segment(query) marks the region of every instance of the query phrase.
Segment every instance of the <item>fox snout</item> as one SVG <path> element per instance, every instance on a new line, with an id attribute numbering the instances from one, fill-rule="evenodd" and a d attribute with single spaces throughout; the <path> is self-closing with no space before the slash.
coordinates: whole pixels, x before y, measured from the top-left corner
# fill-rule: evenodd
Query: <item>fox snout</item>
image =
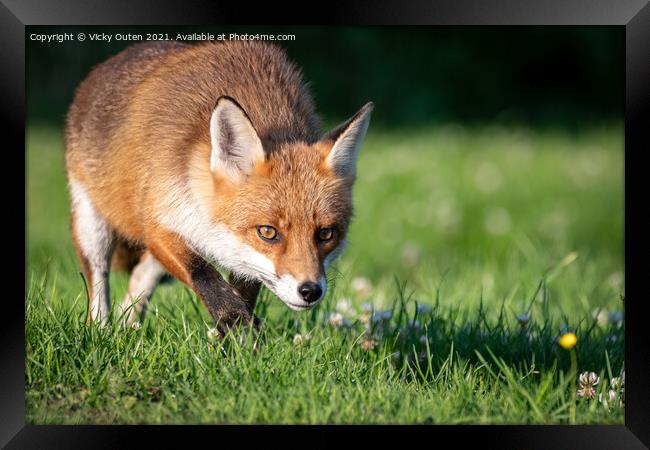
<path id="1" fill-rule="evenodd" d="M 300 295 L 305 301 L 309 303 L 313 303 L 320 299 L 323 293 L 323 289 L 319 286 L 321 285 L 309 281 L 304 283 L 303 283 L 298 287 L 298 291 Z"/>
<path id="2" fill-rule="evenodd" d="M 290 308 L 297 311 L 301 311 L 310 309 L 316 305 L 324 298 L 327 288 L 327 283 L 324 275 L 314 280 L 298 280 L 296 277 L 286 274 L 279 277 L 272 283 L 264 281 L 268 288 L 273 292 Z"/>

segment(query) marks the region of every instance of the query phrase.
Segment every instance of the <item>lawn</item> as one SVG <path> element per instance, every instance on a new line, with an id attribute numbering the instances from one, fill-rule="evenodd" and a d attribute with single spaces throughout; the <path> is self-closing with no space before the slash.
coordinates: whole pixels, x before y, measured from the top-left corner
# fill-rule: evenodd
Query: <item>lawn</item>
<path id="1" fill-rule="evenodd" d="M 250 353 L 250 337 L 244 333 L 221 342 L 213 340 L 209 314 L 189 290 L 177 281 L 161 284 L 153 298 L 149 313 L 139 329 L 123 329 L 115 322 L 105 329 L 85 328 L 86 294 L 70 238 L 61 128 L 32 124 L 27 131 L 27 190 L 28 226 L 25 321 L 26 351 L 25 388 L 28 423 L 449 423 L 624 423 L 622 385 L 611 386 L 611 380 L 621 375 L 624 361 L 623 148 L 622 123 L 573 131 L 513 127 L 441 125 L 418 129 L 390 131 L 371 127 L 360 156 L 355 196 L 355 213 L 347 251 L 329 272 L 330 284 L 325 302 L 308 313 L 293 313 L 265 289 L 256 309 L 264 324 L 264 342 L 258 354 Z M 112 296 L 121 299 L 127 286 L 126 274 L 111 274 Z M 569 329 L 577 335 L 577 345 L 569 351 L 557 345 L 558 336 Z M 595 372 L 599 381 L 592 389 L 577 378 L 582 372 Z M 571 352 L 575 352 L 577 367 L 572 367 Z"/>

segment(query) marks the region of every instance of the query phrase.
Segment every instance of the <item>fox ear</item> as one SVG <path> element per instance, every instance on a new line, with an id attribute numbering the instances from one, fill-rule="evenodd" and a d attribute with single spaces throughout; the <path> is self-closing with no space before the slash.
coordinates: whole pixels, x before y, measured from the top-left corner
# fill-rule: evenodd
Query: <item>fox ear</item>
<path id="1" fill-rule="evenodd" d="M 352 117 L 338 126 L 323 137 L 322 141 L 333 141 L 334 143 L 326 159 L 326 164 L 334 173 L 343 178 L 354 180 L 356 172 L 356 161 L 358 153 L 368 128 L 371 113 L 374 107 L 374 103 L 370 102 L 365 105 Z"/>
<path id="2" fill-rule="evenodd" d="M 226 96 L 222 96 L 218 100 L 210 121 L 210 132 L 212 148 L 210 166 L 212 172 L 226 177 L 235 182 L 241 181 L 249 173 L 256 162 L 264 160 L 265 154 L 259 137 L 245 112 L 235 100 Z"/>

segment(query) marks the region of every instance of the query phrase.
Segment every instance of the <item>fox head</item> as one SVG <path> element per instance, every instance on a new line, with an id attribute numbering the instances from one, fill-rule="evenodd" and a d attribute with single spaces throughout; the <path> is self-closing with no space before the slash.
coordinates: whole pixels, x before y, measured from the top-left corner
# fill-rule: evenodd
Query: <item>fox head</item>
<path id="1" fill-rule="evenodd" d="M 356 159 L 368 127 L 373 104 L 368 103 L 352 117 L 315 142 L 288 142 L 266 149 L 246 113 L 234 99 L 221 96 L 212 113 L 210 123 L 210 165 L 211 191 L 205 195 L 209 199 L 212 223 L 220 229 L 218 250 L 214 256 L 221 265 L 245 277 L 261 281 L 293 310 L 310 309 L 324 297 L 327 287 L 325 271 L 344 248 L 352 211 L 352 188 L 356 173 Z"/>

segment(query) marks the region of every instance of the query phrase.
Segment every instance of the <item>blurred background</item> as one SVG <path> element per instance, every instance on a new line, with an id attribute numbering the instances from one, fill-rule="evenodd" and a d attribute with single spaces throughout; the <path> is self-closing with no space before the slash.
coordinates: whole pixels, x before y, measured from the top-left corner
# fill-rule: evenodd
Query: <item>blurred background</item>
<path id="1" fill-rule="evenodd" d="M 31 27 L 29 33 L 93 32 L 118 33 L 254 33 L 295 34 L 296 40 L 280 42 L 291 58 L 298 62 L 312 86 L 320 112 L 327 118 L 341 119 L 357 110 L 368 98 L 376 102 L 377 108 L 373 122 L 383 126 L 396 127 L 454 121 L 475 122 L 524 123 L 537 126 L 581 127 L 592 121 L 620 120 L 623 116 L 624 98 L 624 27 L 388 27 L 348 28 L 302 27 L 193 27 L 186 27 L 101 27 Z M 72 98 L 74 89 L 92 66 L 116 54 L 133 41 L 42 43 L 27 40 L 29 119 L 60 122 Z"/>
<path id="2" fill-rule="evenodd" d="M 346 28 L 297 27 L 29 27 L 27 32 L 28 140 L 28 224 L 30 267 L 36 275 L 59 268 L 70 279 L 69 290 L 79 293 L 81 288 L 68 231 L 68 203 L 63 165 L 63 121 L 76 87 L 92 67 L 134 42 L 30 42 L 29 33 L 202 33 L 253 33 L 296 34 L 295 40 L 280 42 L 311 84 L 318 110 L 329 127 L 348 117 L 371 99 L 376 105 L 366 142 L 361 151 L 355 195 L 355 216 L 348 249 L 333 276 L 341 295 L 387 303 L 394 294 L 394 276 L 407 281 L 424 303 L 440 297 L 446 303 L 474 308 L 480 300 L 497 305 L 506 300 L 515 311 L 526 305 L 542 278 L 560 313 L 592 313 L 597 308 L 619 310 L 624 293 L 623 244 L 623 137 L 625 60 L 623 27 L 364 27 Z"/>

